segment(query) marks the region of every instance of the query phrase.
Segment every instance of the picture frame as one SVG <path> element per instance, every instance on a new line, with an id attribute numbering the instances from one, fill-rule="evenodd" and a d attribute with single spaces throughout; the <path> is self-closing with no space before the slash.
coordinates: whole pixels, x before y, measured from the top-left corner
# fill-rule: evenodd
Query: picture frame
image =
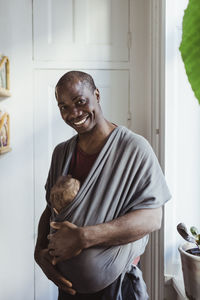
<path id="1" fill-rule="evenodd" d="M 0 55 L 0 97 L 7 97 L 11 96 L 10 89 L 10 65 L 9 60 L 7 56 Z"/>
<path id="2" fill-rule="evenodd" d="M 10 144 L 10 118 L 8 113 L 0 110 L 0 154 L 2 154 L 11 151 Z"/>

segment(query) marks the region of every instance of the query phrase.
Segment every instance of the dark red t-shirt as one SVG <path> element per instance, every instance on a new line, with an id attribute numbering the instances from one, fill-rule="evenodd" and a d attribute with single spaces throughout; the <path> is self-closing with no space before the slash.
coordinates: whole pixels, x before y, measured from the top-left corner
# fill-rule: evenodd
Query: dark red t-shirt
<path id="1" fill-rule="evenodd" d="M 72 157 L 69 168 L 69 174 L 71 174 L 73 178 L 74 178 L 78 179 L 81 183 L 81 185 L 82 185 L 94 163 L 99 153 L 92 154 L 88 154 L 86 153 L 77 145 Z"/>

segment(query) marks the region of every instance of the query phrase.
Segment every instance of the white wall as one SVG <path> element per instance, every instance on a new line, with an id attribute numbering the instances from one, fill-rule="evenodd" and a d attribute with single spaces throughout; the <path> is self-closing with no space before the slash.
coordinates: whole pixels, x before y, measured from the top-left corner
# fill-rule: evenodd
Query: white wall
<path id="1" fill-rule="evenodd" d="M 33 244 L 33 216 L 34 212 L 33 205 L 33 136 L 32 97 L 32 60 L 31 56 L 32 50 L 32 28 L 31 1 L 23 0 L 8 0 L 4 1 L 0 1 L 0 52 L 6 55 L 10 58 L 11 77 L 11 85 L 12 97 L 0 101 L 0 108 L 4 106 L 10 114 L 11 124 L 11 152 L 0 156 L 0 201 L 1 205 L 0 214 L 0 245 L 1 268 L 0 277 L 0 299 L 7 300 L 13 299 L 18 300 L 34 299 Z"/>
<path id="2" fill-rule="evenodd" d="M 0 169 L 3 170 L 0 179 L 0 188 L 1 210 L 0 214 L 1 226 L 1 245 L 0 252 L 2 259 L 1 263 L 0 282 L 0 299 L 9 300 L 13 298 L 16 300 L 34 299 L 34 263 L 33 259 L 34 243 L 34 161 L 33 90 L 33 74 L 36 69 L 76 68 L 84 68 L 84 64 L 69 62 L 37 62 L 32 61 L 32 0 L 10 0 L 4 1 L 0 0 L 0 52 L 10 57 L 11 66 L 11 85 L 12 97 L 5 100 L 0 100 L 0 107 L 5 107 L 10 114 L 11 120 L 11 152 L 0 156 Z M 130 69 L 130 90 L 132 118 L 132 128 L 139 133 L 150 139 L 151 109 L 150 98 L 147 92 L 150 77 L 149 76 L 150 63 L 149 56 L 149 42 L 150 34 L 148 26 L 149 20 L 147 19 L 149 6 L 145 0 L 136 0 L 131 2 L 131 11 L 130 16 L 135 18 L 131 19 L 132 39 L 132 52 L 129 63 L 122 62 L 122 69 Z M 98 67 L 104 69 L 119 69 L 119 64 L 116 62 L 112 63 L 103 63 L 102 65 L 93 63 L 88 64 L 92 70 Z"/>

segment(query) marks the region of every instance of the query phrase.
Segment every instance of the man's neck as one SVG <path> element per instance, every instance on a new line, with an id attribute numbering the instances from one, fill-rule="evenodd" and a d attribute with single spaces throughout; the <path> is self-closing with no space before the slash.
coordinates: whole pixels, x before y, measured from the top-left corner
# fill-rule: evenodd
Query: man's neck
<path id="1" fill-rule="evenodd" d="M 85 152 L 89 154 L 92 154 L 97 153 L 101 150 L 110 134 L 117 126 L 105 120 L 103 126 L 97 126 L 92 130 L 89 132 L 83 134 L 79 134 L 78 144 L 81 149 Z"/>

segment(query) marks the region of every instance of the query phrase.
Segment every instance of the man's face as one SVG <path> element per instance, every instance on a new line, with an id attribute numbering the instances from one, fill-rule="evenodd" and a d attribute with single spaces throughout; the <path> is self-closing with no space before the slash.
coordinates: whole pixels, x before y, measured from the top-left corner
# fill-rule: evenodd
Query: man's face
<path id="1" fill-rule="evenodd" d="M 56 91 L 56 96 L 61 115 L 63 119 L 67 124 L 75 129 L 78 133 L 82 133 L 87 132 L 93 129 L 96 125 L 100 125 L 100 123 L 103 117 L 101 111 L 99 104 L 99 93 L 98 89 L 93 92 L 85 85 L 77 80 L 67 85 L 58 87 Z"/>

